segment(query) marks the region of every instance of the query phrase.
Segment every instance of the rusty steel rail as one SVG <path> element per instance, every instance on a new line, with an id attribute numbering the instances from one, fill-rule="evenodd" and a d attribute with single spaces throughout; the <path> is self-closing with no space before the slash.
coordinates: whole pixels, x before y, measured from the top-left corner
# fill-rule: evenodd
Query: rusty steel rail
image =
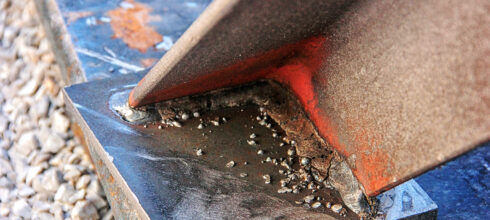
<path id="1" fill-rule="evenodd" d="M 432 1 L 424 2 L 402 1 L 393 2 L 373 1 L 239 1 L 219 0 L 212 2 L 175 45 L 138 84 L 129 97 L 129 103 L 134 107 L 169 99 L 237 85 L 261 79 L 268 79 L 282 83 L 295 94 L 322 137 L 346 158 L 368 197 L 376 195 L 475 147 L 490 139 L 490 97 L 488 93 L 490 61 L 490 31 L 487 24 L 490 19 L 489 1 L 476 0 L 469 3 L 458 1 Z"/>

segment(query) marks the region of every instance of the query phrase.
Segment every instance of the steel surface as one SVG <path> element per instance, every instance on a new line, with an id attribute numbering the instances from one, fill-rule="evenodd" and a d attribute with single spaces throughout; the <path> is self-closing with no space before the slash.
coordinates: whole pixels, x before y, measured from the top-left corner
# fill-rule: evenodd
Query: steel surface
<path id="1" fill-rule="evenodd" d="M 281 82 L 296 95 L 323 138 L 345 156 L 367 195 L 373 196 L 477 146 L 490 138 L 490 96 L 489 92 L 490 46 L 489 38 L 490 6 L 488 1 L 475 0 L 470 3 L 458 1 L 397 2 L 306 1 L 299 3 L 285 1 L 214 1 L 132 92 L 129 101 L 132 107 L 266 78 Z"/>
<path id="2" fill-rule="evenodd" d="M 287 148 L 279 146 L 279 139 L 272 138 L 271 130 L 259 125 L 254 116 L 259 114 L 257 107 L 243 107 L 244 111 L 237 109 L 225 109 L 212 113 L 202 115 L 203 118 L 228 117 L 228 122 L 222 125 L 201 130 L 196 128 L 200 122 L 197 117 L 184 122 L 182 128 L 172 128 L 158 129 L 158 123 L 149 123 L 147 127 L 125 121 L 109 107 L 113 96 L 123 93 L 127 95 L 136 82 L 141 79 L 142 74 L 130 74 L 124 76 L 75 85 L 65 88 L 64 92 L 70 112 L 74 116 L 84 132 L 93 160 L 117 219 L 156 219 L 169 218 L 186 219 L 190 218 L 211 219 L 261 218 L 265 217 L 290 218 L 334 219 L 338 215 L 327 209 L 322 208 L 314 210 L 294 205 L 294 201 L 304 197 L 304 193 L 296 194 L 277 194 L 279 176 L 277 167 L 271 164 L 264 164 L 260 162 L 263 158 L 257 155 L 257 148 L 261 147 L 270 152 L 268 156 L 286 155 Z M 246 141 L 252 131 L 260 135 L 261 146 L 249 146 Z M 326 190 L 324 197 L 335 203 L 343 203 L 338 194 Z M 262 178 L 263 174 L 270 174 L 275 184 L 265 185 Z M 231 169 L 224 167 L 231 160 L 237 161 L 237 165 Z M 200 157 L 196 156 L 196 148 L 202 148 L 205 154 Z M 350 210 L 347 214 L 347 219 L 353 219 L 358 216 Z M 249 173 L 247 178 L 239 178 L 241 172 Z M 246 166 L 241 164 L 245 161 L 250 162 Z"/>

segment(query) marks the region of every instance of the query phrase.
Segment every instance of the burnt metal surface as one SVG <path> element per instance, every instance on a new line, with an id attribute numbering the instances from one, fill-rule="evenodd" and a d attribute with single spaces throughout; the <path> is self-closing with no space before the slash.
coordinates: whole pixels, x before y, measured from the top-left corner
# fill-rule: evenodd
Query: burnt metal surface
<path id="1" fill-rule="evenodd" d="M 80 82 L 101 79 L 116 75 L 121 75 L 142 70 L 148 67 L 162 57 L 173 43 L 178 39 L 210 2 L 210 0 L 151 0 L 125 1 L 113 0 L 109 1 L 89 0 L 43 0 L 35 2 L 52 47 L 56 55 L 57 61 L 62 69 L 63 79 L 67 85 Z M 144 52 L 129 47 L 122 39 L 113 37 L 114 33 L 110 23 L 109 12 L 122 6 L 131 7 L 123 2 L 143 5 L 151 10 L 149 14 L 150 18 L 148 25 L 165 38 L 164 40 L 169 43 L 162 48 L 155 45 Z"/>
<path id="2" fill-rule="evenodd" d="M 257 107 L 229 108 L 203 114 L 202 118 L 226 117 L 228 122 L 216 127 L 212 126 L 202 130 L 196 128 L 200 121 L 196 118 L 186 121 L 181 128 L 172 128 L 158 129 L 158 124 L 149 124 L 146 128 L 141 124 L 127 123 L 108 106 L 111 97 L 118 93 L 127 93 L 144 74 L 130 74 L 124 76 L 75 85 L 64 89 L 71 112 L 80 124 L 88 141 L 89 148 L 104 186 L 112 207 L 116 207 L 115 216 L 123 218 L 175 218 L 180 219 L 191 218 L 208 219 L 231 218 L 260 218 L 264 217 L 293 218 L 332 219 L 339 216 L 322 207 L 314 210 L 295 205 L 293 201 L 301 199 L 305 194 L 277 194 L 278 184 L 265 185 L 261 175 L 270 174 L 273 182 L 279 180 L 278 167 L 260 162 L 267 156 L 277 156 L 285 153 L 287 148 L 279 146 L 279 140 L 272 138 L 272 132 L 259 124 L 254 117 L 259 114 Z M 257 133 L 260 142 L 259 146 L 249 146 L 246 141 L 251 132 Z M 341 203 L 340 197 L 333 190 L 322 196 L 334 203 Z M 224 166 L 232 159 L 237 163 L 232 169 Z M 269 153 L 262 156 L 256 154 L 259 147 Z M 196 148 L 203 148 L 204 156 L 196 156 Z M 347 219 L 357 218 L 350 210 L 347 214 Z M 243 172 L 248 173 L 248 178 L 242 178 L 238 175 Z M 246 160 L 249 164 L 243 165 Z"/>
<path id="3" fill-rule="evenodd" d="M 489 28 L 485 24 L 490 21 L 489 1 L 476 0 L 469 4 L 458 1 L 401 2 L 345 2 L 307 1 L 298 6 L 291 2 L 275 1 L 214 1 L 175 45 L 137 86 L 128 100 L 135 106 L 266 78 L 275 80 L 289 87 L 296 95 L 323 138 L 344 156 L 368 195 L 376 195 L 471 149 L 490 139 L 490 101 L 488 72 L 490 65 Z"/>

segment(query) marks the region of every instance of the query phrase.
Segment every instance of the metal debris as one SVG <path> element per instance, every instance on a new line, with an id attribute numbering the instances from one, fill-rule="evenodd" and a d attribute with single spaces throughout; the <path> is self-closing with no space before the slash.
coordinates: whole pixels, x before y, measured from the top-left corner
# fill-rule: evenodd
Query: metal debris
<path id="1" fill-rule="evenodd" d="M 321 207 L 322 205 L 322 203 L 318 202 L 316 202 L 312 204 L 312 208 L 316 208 L 314 209 Z"/>
<path id="2" fill-rule="evenodd" d="M 203 154 L 203 153 L 202 149 L 198 149 L 196 152 L 197 157 L 198 156 L 202 156 Z"/>
<path id="3" fill-rule="evenodd" d="M 102 22 L 106 23 L 110 23 L 111 19 L 108 17 L 102 16 L 104 17 L 100 17 L 99 20 Z"/>
<path id="4" fill-rule="evenodd" d="M 303 198 L 303 200 L 304 202 L 310 204 L 315 198 L 315 196 L 313 195 L 309 195 Z"/>
<path id="5" fill-rule="evenodd" d="M 344 208 L 342 208 L 340 212 L 340 214 L 342 217 L 346 217 L 347 215 L 347 210 Z"/>
<path id="6" fill-rule="evenodd" d="M 292 189 L 285 187 L 283 187 L 277 190 L 277 192 L 281 194 L 286 193 L 291 193 L 292 191 Z"/>
<path id="7" fill-rule="evenodd" d="M 305 166 L 309 164 L 311 161 L 311 159 L 306 157 L 303 157 L 301 160 L 301 164 Z"/>
<path id="8" fill-rule="evenodd" d="M 254 146 L 252 145 L 257 145 L 256 141 L 252 140 L 247 140 L 247 142 L 248 144 Z"/>
<path id="9" fill-rule="evenodd" d="M 272 159 L 269 157 L 267 157 L 265 161 L 268 162 L 272 162 Z"/>
<path id="10" fill-rule="evenodd" d="M 179 128 L 183 126 L 177 121 L 173 121 L 171 122 L 172 126 L 176 127 L 180 127 Z"/>
<path id="11" fill-rule="evenodd" d="M 167 36 L 163 36 L 163 41 L 160 41 L 162 42 L 156 44 L 155 47 L 155 48 L 159 50 L 162 49 L 167 51 L 173 46 L 173 42 L 172 38 L 171 38 Z"/>
<path id="12" fill-rule="evenodd" d="M 258 136 L 254 133 L 252 133 L 249 137 L 252 139 L 256 138 Z"/>
<path id="13" fill-rule="evenodd" d="M 204 126 L 201 122 L 197 127 L 197 129 L 203 129 L 204 127 Z"/>
<path id="14" fill-rule="evenodd" d="M 259 155 L 263 155 L 264 153 L 264 151 L 262 150 L 258 150 L 257 153 Z"/>
<path id="15" fill-rule="evenodd" d="M 227 163 L 226 166 L 227 168 L 231 168 L 235 166 L 235 162 L 233 161 L 231 161 Z"/>
<path id="16" fill-rule="evenodd" d="M 331 202 L 326 202 L 325 206 L 327 207 L 325 208 L 331 208 L 332 206 Z"/>
<path id="17" fill-rule="evenodd" d="M 188 120 L 190 118 L 189 114 L 185 113 L 184 112 L 181 116 L 181 119 L 184 120 Z"/>
<path id="18" fill-rule="evenodd" d="M 342 211 L 343 206 L 340 204 L 335 204 L 331 206 L 331 210 L 336 213 L 340 213 L 341 209 Z"/>
<path id="19" fill-rule="evenodd" d="M 289 170 L 291 169 L 290 165 L 285 161 L 283 161 L 280 163 L 281 165 L 282 166 Z"/>
<path id="20" fill-rule="evenodd" d="M 270 184 L 271 182 L 271 176 L 267 174 L 265 175 L 263 175 L 263 179 L 265 180 L 265 184 Z"/>
<path id="21" fill-rule="evenodd" d="M 210 121 L 212 125 L 213 124 L 215 126 L 219 126 L 220 124 L 218 120 L 212 120 Z"/>

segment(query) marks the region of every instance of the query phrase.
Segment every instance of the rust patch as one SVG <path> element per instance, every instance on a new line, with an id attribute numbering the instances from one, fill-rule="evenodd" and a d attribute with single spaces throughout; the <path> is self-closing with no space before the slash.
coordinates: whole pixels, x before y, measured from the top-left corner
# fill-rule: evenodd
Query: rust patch
<path id="1" fill-rule="evenodd" d="M 157 59 L 155 58 L 145 58 L 140 60 L 140 64 L 144 67 L 147 68 L 151 66 L 156 63 Z"/>
<path id="2" fill-rule="evenodd" d="M 68 25 L 76 21 L 81 18 L 87 17 L 93 15 L 93 12 L 89 11 L 75 11 L 71 12 L 68 12 L 63 15 L 65 16 L 67 25 Z"/>
<path id="3" fill-rule="evenodd" d="M 137 49 L 143 53 L 148 49 L 152 47 L 157 43 L 162 41 L 163 37 L 151 27 L 148 24 L 151 18 L 150 13 L 152 9 L 140 3 L 138 3 L 132 0 L 127 0 L 126 3 L 132 5 L 132 7 L 124 8 L 119 7 L 108 12 L 108 15 L 111 19 L 111 27 L 114 32 L 113 38 L 120 38 L 131 48 Z"/>

